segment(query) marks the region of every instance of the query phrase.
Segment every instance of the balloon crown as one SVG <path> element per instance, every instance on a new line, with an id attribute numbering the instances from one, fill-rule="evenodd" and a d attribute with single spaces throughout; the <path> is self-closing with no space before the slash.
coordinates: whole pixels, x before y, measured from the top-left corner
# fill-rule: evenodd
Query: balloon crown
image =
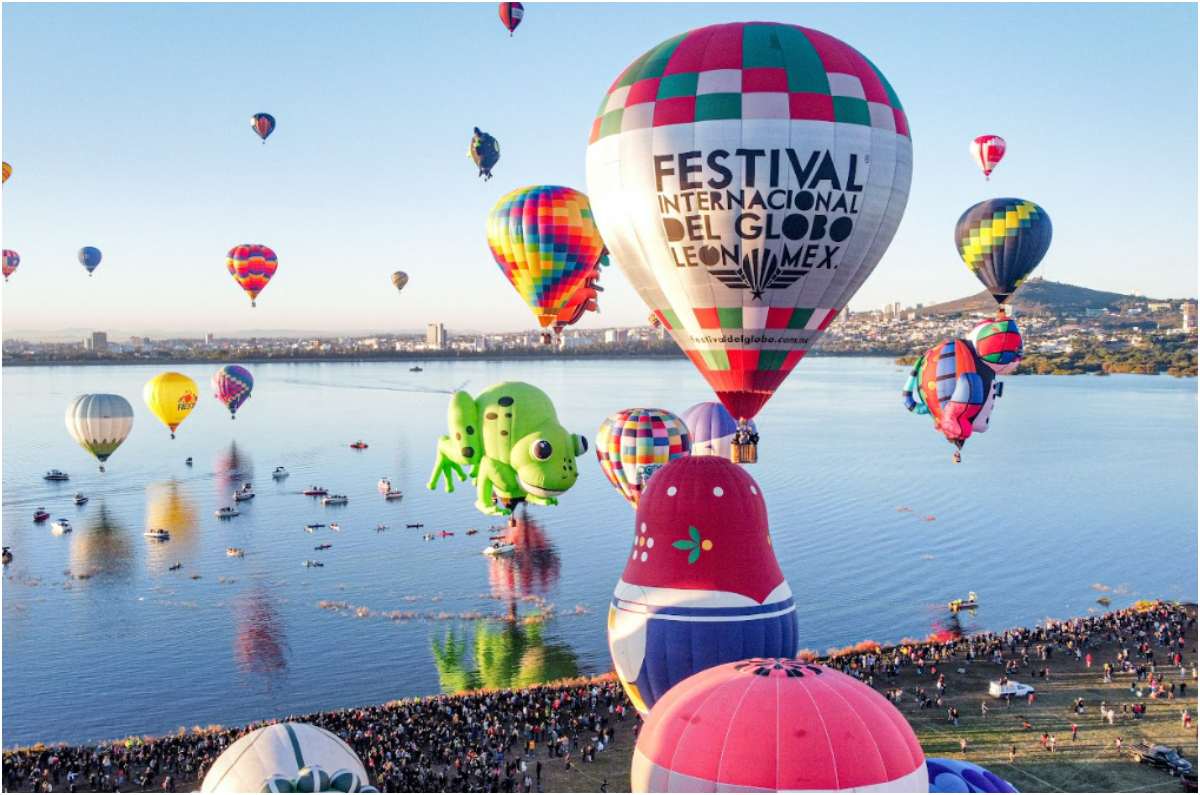
<path id="1" fill-rule="evenodd" d="M 754 675 L 767 677 L 771 676 L 802 677 L 808 674 L 820 675 L 824 673 L 824 669 L 820 666 L 805 663 L 789 658 L 753 658 L 734 665 L 735 670 L 748 672 Z"/>

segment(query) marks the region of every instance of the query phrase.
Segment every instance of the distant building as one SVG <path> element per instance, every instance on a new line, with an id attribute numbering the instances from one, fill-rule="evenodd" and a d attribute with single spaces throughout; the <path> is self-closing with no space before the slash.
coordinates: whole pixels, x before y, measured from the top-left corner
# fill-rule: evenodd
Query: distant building
<path id="1" fill-rule="evenodd" d="M 204 342 L 206 346 L 212 346 L 214 343 L 214 334 L 210 332 L 205 334 Z"/>
<path id="2" fill-rule="evenodd" d="M 93 332 L 89 337 L 84 339 L 84 346 L 85 350 L 100 353 L 108 350 L 108 342 L 106 332 Z"/>
<path id="3" fill-rule="evenodd" d="M 620 329 L 607 329 L 604 333 L 604 344 L 615 344 L 624 340 L 625 334 L 624 330 Z"/>
<path id="4" fill-rule="evenodd" d="M 130 338 L 130 345 L 134 351 L 138 351 L 142 350 L 143 346 L 143 338 L 135 336 Z"/>
<path id="5" fill-rule="evenodd" d="M 444 325 L 441 323 L 428 323 L 426 333 L 426 346 L 435 349 L 440 350 L 444 348 L 446 344 L 446 334 Z"/>
<path id="6" fill-rule="evenodd" d="M 1197 308 L 1196 304 L 1185 302 L 1181 306 L 1182 322 L 1182 331 L 1192 331 L 1196 329 L 1196 320 Z"/>

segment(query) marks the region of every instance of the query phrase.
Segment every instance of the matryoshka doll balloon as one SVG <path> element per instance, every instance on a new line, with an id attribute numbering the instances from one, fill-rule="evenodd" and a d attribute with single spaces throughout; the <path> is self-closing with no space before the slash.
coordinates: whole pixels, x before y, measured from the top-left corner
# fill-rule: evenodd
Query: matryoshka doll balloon
<path id="1" fill-rule="evenodd" d="M 647 483 L 638 504 L 633 547 L 614 593 L 608 617 L 609 646 L 616 672 L 635 707 L 644 715 L 676 682 L 707 668 L 751 656 L 793 656 L 797 648 L 797 625 L 792 593 L 780 570 L 768 533 L 767 509 L 760 488 L 745 470 L 723 458 L 682 456 L 665 465 Z"/>

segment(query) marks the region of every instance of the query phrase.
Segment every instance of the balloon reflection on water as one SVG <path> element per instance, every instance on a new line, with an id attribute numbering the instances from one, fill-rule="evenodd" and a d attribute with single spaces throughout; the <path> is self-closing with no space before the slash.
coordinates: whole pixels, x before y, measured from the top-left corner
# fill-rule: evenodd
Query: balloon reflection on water
<path id="1" fill-rule="evenodd" d="M 148 485 L 147 490 L 146 530 L 162 528 L 170 532 L 170 540 L 166 542 L 148 542 L 147 557 L 149 567 L 153 570 L 161 570 L 177 561 L 180 552 L 191 552 L 195 547 L 198 537 L 196 508 L 177 480 L 172 480 Z"/>
<path id="2" fill-rule="evenodd" d="M 108 575 L 127 576 L 131 568 L 133 553 L 133 541 L 128 529 L 117 522 L 114 515 L 102 501 L 98 510 L 89 519 L 86 526 L 72 535 L 70 550 L 70 570 L 75 575 L 94 576 L 103 574 Z"/>
<path id="3" fill-rule="evenodd" d="M 235 617 L 237 628 L 234 644 L 235 657 L 239 668 L 243 673 L 261 674 L 269 679 L 285 671 L 290 648 L 287 643 L 286 630 L 269 591 L 265 587 L 259 586 L 241 595 L 235 605 Z"/>

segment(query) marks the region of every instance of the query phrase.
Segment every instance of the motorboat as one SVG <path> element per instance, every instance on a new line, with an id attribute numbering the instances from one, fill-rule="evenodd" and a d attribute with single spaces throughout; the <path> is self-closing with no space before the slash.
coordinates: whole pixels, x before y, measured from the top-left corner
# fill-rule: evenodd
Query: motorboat
<path id="1" fill-rule="evenodd" d="M 452 531 L 446 531 L 444 530 L 439 532 L 440 537 L 444 538 L 453 536 L 456 534 Z"/>
<path id="2" fill-rule="evenodd" d="M 341 530 L 340 524 L 336 523 L 329 523 L 329 529 L 335 532 L 340 532 Z"/>
<path id="3" fill-rule="evenodd" d="M 346 495 L 336 494 L 332 494 L 324 497 L 322 500 L 322 504 L 326 506 L 337 505 L 344 505 L 348 504 L 348 498 Z"/>
<path id="4" fill-rule="evenodd" d="M 479 533 L 479 529 L 471 528 L 466 531 L 466 535 L 470 536 L 475 535 Z"/>
<path id="5" fill-rule="evenodd" d="M 235 547 L 227 547 L 226 552 L 227 556 L 232 557 L 244 557 L 245 552 L 243 548 Z"/>
<path id="6" fill-rule="evenodd" d="M 42 507 L 38 507 L 33 516 L 33 521 L 36 523 L 40 523 L 45 521 L 50 518 L 50 514 Z"/>
<path id="7" fill-rule="evenodd" d="M 232 496 L 235 502 L 239 502 L 251 500 L 255 498 L 255 493 L 250 486 L 250 484 L 247 484 L 240 489 L 234 492 Z"/>
<path id="8" fill-rule="evenodd" d="M 6 566 L 12 562 L 13 556 L 11 552 L 9 547 L 6 546 L 2 548 L 2 555 L 0 555 L 0 561 Z"/>
<path id="9" fill-rule="evenodd" d="M 189 467 L 193 465 L 193 461 L 192 457 L 187 457 L 185 461 L 185 465 Z"/>
<path id="10" fill-rule="evenodd" d="M 215 511 L 215 517 L 223 519 L 237 516 L 241 513 L 237 509 L 231 506 L 224 506 Z"/>
<path id="11" fill-rule="evenodd" d="M 282 466 L 278 466 L 273 470 L 272 475 L 273 479 L 280 480 L 284 479 L 288 477 L 290 473 Z"/>
<path id="12" fill-rule="evenodd" d="M 310 486 L 302 492 L 306 496 L 324 496 L 328 494 L 328 490 L 326 488 L 318 486 Z"/>
<path id="13" fill-rule="evenodd" d="M 357 440 L 349 445 L 353 449 L 359 449 L 359 450 L 368 448 L 368 444 L 361 440 Z"/>
<path id="14" fill-rule="evenodd" d="M 408 523 L 405 528 L 412 529 L 418 529 L 424 527 L 423 523 Z"/>
<path id="15" fill-rule="evenodd" d="M 56 469 L 50 469 L 44 476 L 44 480 L 49 481 L 68 481 L 70 476 L 66 473 Z"/>
<path id="16" fill-rule="evenodd" d="M 88 497 L 81 493 L 77 492 L 74 496 L 73 501 L 76 506 L 80 506 L 84 505 L 89 501 Z"/>
<path id="17" fill-rule="evenodd" d="M 303 563 L 305 567 L 323 567 L 324 565 L 322 562 L 314 560 L 307 560 Z"/>
<path id="18" fill-rule="evenodd" d="M 147 530 L 144 534 L 145 537 L 158 541 L 166 541 L 170 540 L 170 535 L 168 530 L 161 528 Z"/>
<path id="19" fill-rule="evenodd" d="M 388 525 L 383 523 L 379 523 L 375 528 L 376 532 L 382 532 L 388 529 Z"/>
<path id="20" fill-rule="evenodd" d="M 389 478 L 384 477 L 379 480 L 377 484 L 377 487 L 380 492 L 389 492 L 392 490 L 392 486 L 391 482 Z"/>
<path id="21" fill-rule="evenodd" d="M 507 533 L 501 533 L 503 534 L 490 535 L 488 540 L 495 541 L 502 541 L 507 538 Z"/>
<path id="22" fill-rule="evenodd" d="M 512 543 L 495 542 L 482 550 L 482 554 L 489 556 L 500 556 L 513 553 L 517 548 Z"/>
<path id="23" fill-rule="evenodd" d="M 60 535 L 72 532 L 73 529 L 68 519 L 64 518 L 59 518 L 52 523 L 51 528 L 53 534 Z"/>
<path id="24" fill-rule="evenodd" d="M 305 525 L 305 530 L 310 533 L 312 533 L 321 528 L 327 526 L 323 523 L 313 523 Z"/>
<path id="25" fill-rule="evenodd" d="M 182 563 L 178 562 L 168 567 L 168 571 L 176 571 L 182 569 Z"/>
<path id="26" fill-rule="evenodd" d="M 328 543 L 323 543 L 314 547 L 314 549 L 319 551 L 328 549 L 332 547 L 332 544 Z"/>
<path id="27" fill-rule="evenodd" d="M 399 490 L 388 490 L 384 495 L 386 500 L 395 500 L 403 498 L 403 492 Z"/>
<path id="28" fill-rule="evenodd" d="M 956 599 L 952 600 L 948 603 L 948 607 L 951 612 L 957 612 L 962 609 L 974 609 L 978 607 L 978 601 L 976 593 L 971 591 L 966 599 Z"/>
<path id="29" fill-rule="evenodd" d="M 409 368 L 410 373 L 411 372 L 423 372 L 423 368 L 419 366 L 414 366 Z"/>

